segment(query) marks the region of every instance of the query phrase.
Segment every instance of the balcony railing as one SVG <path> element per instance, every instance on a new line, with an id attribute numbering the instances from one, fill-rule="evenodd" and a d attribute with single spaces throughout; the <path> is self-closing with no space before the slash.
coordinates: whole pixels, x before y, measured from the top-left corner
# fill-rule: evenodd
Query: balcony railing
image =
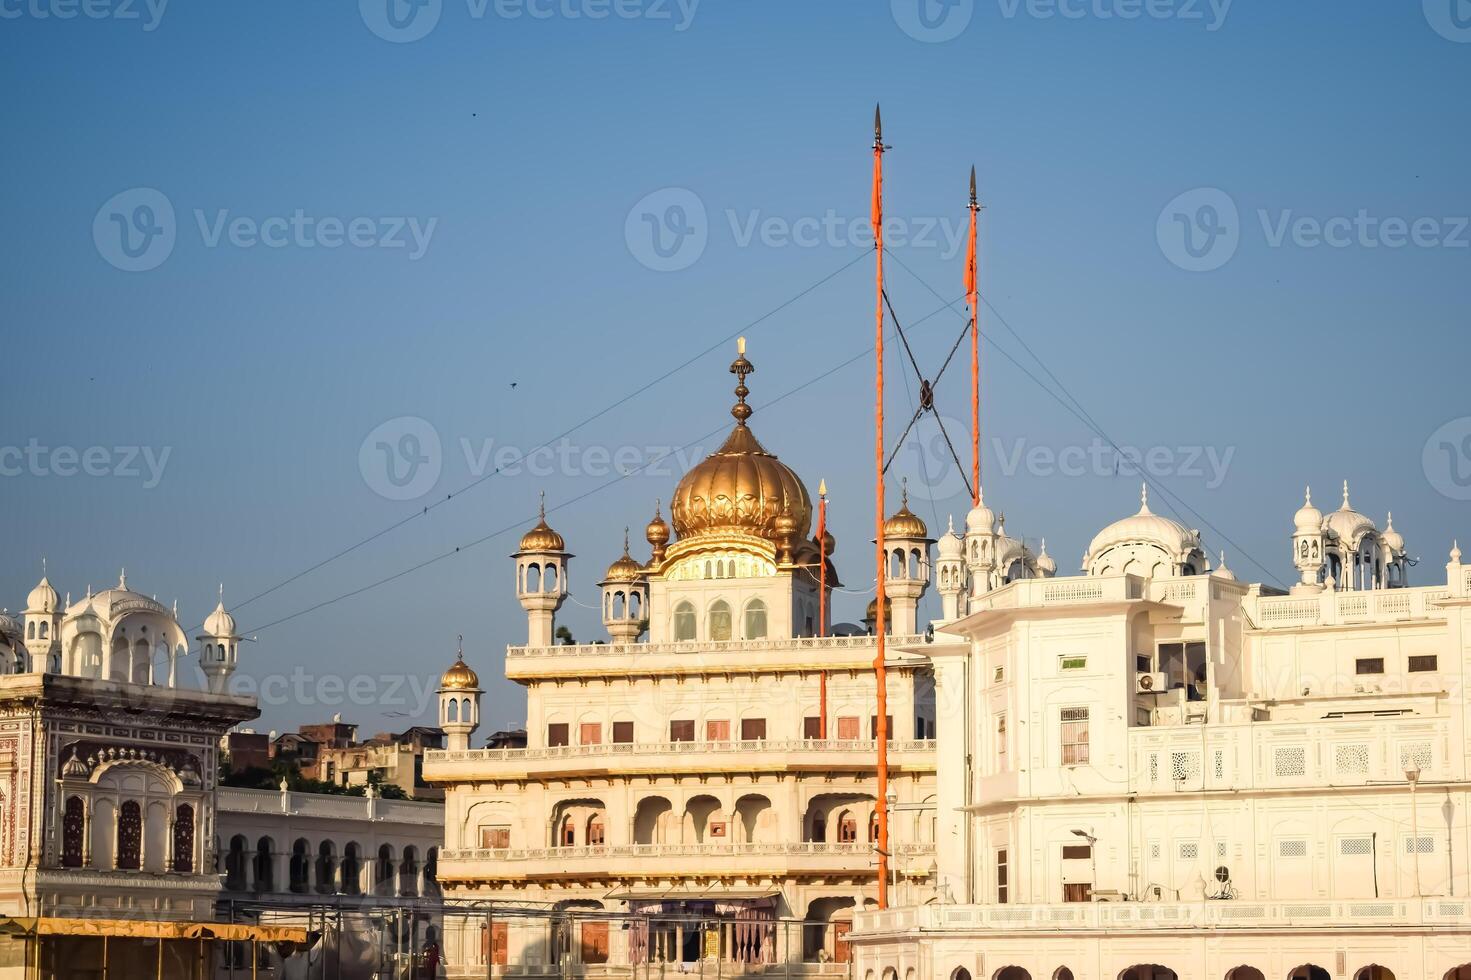
<path id="1" fill-rule="evenodd" d="M 966 932 L 977 931 L 1013 932 L 1024 931 L 1239 929 L 1248 928 L 1343 928 L 1347 926 L 1471 926 L 1471 900 L 1455 898 L 1384 899 L 1265 902 L 1241 900 L 1174 903 L 1106 902 L 1047 905 L 969 905 L 913 907 L 854 913 L 854 936 L 921 930 Z"/>
<path id="2" fill-rule="evenodd" d="M 803 855 L 872 856 L 875 844 L 864 841 L 839 843 L 821 842 L 777 842 L 599 845 L 529 848 L 488 848 L 444 849 L 440 856 L 441 862 L 472 861 L 514 862 L 519 861 L 582 861 L 624 858 L 718 857 L 752 855 L 799 856 Z M 893 845 L 895 854 L 902 857 L 934 854 L 934 845 L 929 843 L 909 843 Z"/>
<path id="3" fill-rule="evenodd" d="M 1443 587 L 1430 587 L 1347 592 L 1328 592 L 1307 596 L 1262 596 L 1247 606 L 1258 629 L 1276 629 L 1361 623 L 1445 619 L 1445 611 L 1437 604 L 1451 595 L 1450 589 Z"/>
<path id="4" fill-rule="evenodd" d="M 425 766 L 456 762 L 524 762 L 550 760 L 570 760 L 661 755 L 722 757 L 737 754 L 833 753 L 838 752 L 872 755 L 878 746 L 875 740 L 775 740 L 606 743 L 520 749 L 484 749 L 459 751 L 433 750 L 425 752 Z M 932 740 L 905 740 L 888 742 L 890 753 L 934 753 L 936 743 Z"/>
<path id="5" fill-rule="evenodd" d="M 875 637 L 867 635 L 779 638 L 719 641 L 698 640 L 645 643 L 576 644 L 545 646 L 508 646 L 507 659 L 538 657 L 578 657 L 647 656 L 677 654 L 704 654 L 853 650 L 874 649 Z M 892 645 L 911 645 L 929 642 L 924 634 L 889 636 L 886 641 Z"/>

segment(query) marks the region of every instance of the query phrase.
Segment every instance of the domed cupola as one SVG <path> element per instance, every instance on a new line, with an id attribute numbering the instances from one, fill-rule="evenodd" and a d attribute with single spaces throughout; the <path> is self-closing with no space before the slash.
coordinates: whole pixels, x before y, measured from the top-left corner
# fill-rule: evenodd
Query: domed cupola
<path id="1" fill-rule="evenodd" d="M 1392 511 L 1387 516 L 1387 523 L 1382 536 L 1382 541 L 1394 556 L 1402 556 L 1405 551 L 1405 542 L 1403 536 L 1394 529 Z"/>
<path id="2" fill-rule="evenodd" d="M 762 538 L 776 549 L 792 546 L 808 537 L 812 518 L 812 505 L 808 491 L 797 474 L 761 445 L 746 423 L 754 411 L 745 401 L 749 391 L 744 380 L 756 369 L 746 357 L 743 337 L 738 346 L 739 356 L 729 369 L 738 377 L 737 404 L 730 409 L 737 422 L 722 445 L 680 479 L 671 502 L 671 516 L 677 540 L 671 551 L 677 556 L 709 545 L 716 546 Z"/>
<path id="3" fill-rule="evenodd" d="M 1141 489 L 1141 508 L 1136 514 L 1115 522 L 1102 530 L 1092 541 L 1084 557 L 1084 570 L 1091 576 L 1130 574 L 1151 578 L 1202 574 L 1207 563 L 1201 549 L 1199 533 L 1173 520 L 1154 514 L 1148 506 L 1148 489 L 1146 483 Z"/>
<path id="4" fill-rule="evenodd" d="M 60 600 L 57 592 L 51 585 L 48 578 L 44 575 L 38 584 L 29 594 L 27 601 L 26 613 L 47 615 L 55 613 L 59 609 Z"/>
<path id="5" fill-rule="evenodd" d="M 1236 576 L 1233 571 L 1228 568 L 1224 550 L 1220 554 L 1220 560 L 1218 566 L 1210 572 L 1212 576 L 1224 579 L 1228 581 L 1236 581 Z"/>
<path id="6" fill-rule="evenodd" d="M 1047 553 L 1045 537 L 1041 543 L 1041 549 L 1035 560 L 1035 567 L 1041 578 L 1050 578 L 1055 576 L 1057 569 L 1056 561 Z"/>
<path id="7" fill-rule="evenodd" d="M 988 534 L 994 530 L 997 518 L 996 513 L 984 503 L 983 489 L 978 494 L 978 500 L 974 507 L 968 512 L 965 524 L 967 533 Z"/>
<path id="8" fill-rule="evenodd" d="M 1311 490 L 1309 486 L 1305 492 L 1305 504 L 1294 514 L 1294 526 L 1297 531 L 1307 533 L 1316 533 L 1321 530 L 1323 522 L 1323 513 L 1313 505 L 1311 498 Z"/>
<path id="9" fill-rule="evenodd" d="M 1339 509 L 1327 515 L 1324 524 L 1326 530 L 1339 541 L 1346 550 L 1354 550 L 1361 539 L 1368 533 L 1377 532 L 1376 527 L 1371 519 L 1353 509 L 1350 503 L 1348 481 L 1344 480 L 1342 503 Z"/>

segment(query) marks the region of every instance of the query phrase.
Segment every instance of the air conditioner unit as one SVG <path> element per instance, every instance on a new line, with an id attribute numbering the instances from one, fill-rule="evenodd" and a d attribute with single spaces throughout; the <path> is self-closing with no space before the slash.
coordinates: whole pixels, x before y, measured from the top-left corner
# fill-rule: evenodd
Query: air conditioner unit
<path id="1" fill-rule="evenodd" d="M 1166 675 L 1162 672 L 1142 672 L 1136 675 L 1137 692 L 1147 694 L 1155 694 L 1164 692 L 1166 688 Z"/>

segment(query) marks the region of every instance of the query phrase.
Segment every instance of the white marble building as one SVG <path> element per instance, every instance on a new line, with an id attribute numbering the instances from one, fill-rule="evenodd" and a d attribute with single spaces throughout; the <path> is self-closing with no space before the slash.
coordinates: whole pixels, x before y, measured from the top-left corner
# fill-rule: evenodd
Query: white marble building
<path id="1" fill-rule="evenodd" d="M 941 575 L 967 556 L 967 573 L 953 573 L 935 643 L 920 650 L 933 665 L 938 711 L 937 899 L 859 913 L 852 936 L 858 975 L 867 980 L 1443 980 L 1471 978 L 1471 906 L 1467 673 L 1471 668 L 1471 569 L 1453 546 L 1448 563 L 1412 586 L 1404 541 L 1388 520 L 1383 530 L 1352 508 L 1345 485 L 1341 507 L 1325 515 L 1308 501 L 1290 521 L 1292 558 L 1301 579 L 1288 591 L 1240 581 L 1223 565 L 1210 569 L 1198 533 L 1143 507 L 1097 534 L 1077 576 L 996 584 L 984 559 L 989 510 L 971 512 L 966 539 L 941 539 Z"/>
<path id="2" fill-rule="evenodd" d="M 746 378 L 753 369 L 743 352 L 731 369 L 738 376 L 736 423 L 724 445 L 680 480 L 670 505 L 673 529 L 657 514 L 645 531 L 652 556 L 639 562 L 625 549 L 598 582 L 609 643 L 554 645 L 554 615 L 570 591 L 567 543 L 543 520 L 523 537 L 515 558 L 517 592 L 528 613 L 529 643 L 507 650 L 506 675 L 527 688 L 528 747 L 521 749 L 470 749 L 469 740 L 479 721 L 480 679 L 462 662 L 451 668 L 442 682 L 440 720 L 450 747 L 426 755 L 425 778 L 446 788 L 446 836 L 438 873 L 448 900 L 517 902 L 584 917 L 558 926 L 551 915 L 447 933 L 451 975 L 485 976 L 489 967 L 526 973 L 664 968 L 744 970 L 847 971 L 845 934 L 854 912 L 875 902 L 875 777 L 873 636 L 820 634 L 839 575 L 813 535 L 813 500 L 798 475 L 763 448 L 749 429 Z M 923 901 L 933 893 L 934 701 L 928 665 L 923 656 L 895 654 L 889 672 L 894 862 L 899 894 Z M 917 602 L 929 583 L 932 542 L 923 523 L 904 506 L 890 521 L 892 631 L 918 651 Z M 632 913 L 629 926 L 598 916 Z"/>

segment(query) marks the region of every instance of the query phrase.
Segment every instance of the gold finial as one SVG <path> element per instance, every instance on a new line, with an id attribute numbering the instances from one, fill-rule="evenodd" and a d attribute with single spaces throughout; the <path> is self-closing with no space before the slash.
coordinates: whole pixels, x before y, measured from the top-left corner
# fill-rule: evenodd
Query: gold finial
<path id="1" fill-rule="evenodd" d="M 545 520 L 546 513 L 545 506 L 545 490 L 540 490 L 539 515 L 539 519 L 543 521 Z"/>
<path id="2" fill-rule="evenodd" d="M 731 364 L 730 371 L 738 377 L 738 383 L 734 391 L 738 400 L 736 405 L 732 407 L 731 413 L 742 427 L 747 421 L 754 411 L 747 405 L 745 399 L 750 392 L 745 383 L 746 377 L 755 372 L 754 365 L 745 357 L 745 340 L 742 336 L 738 341 L 738 359 Z"/>
<path id="3" fill-rule="evenodd" d="M 457 634 L 457 662 L 463 663 L 463 634 Z"/>
<path id="4" fill-rule="evenodd" d="M 825 479 L 820 479 L 819 486 L 819 496 L 825 498 L 827 494 Z"/>
<path id="5" fill-rule="evenodd" d="M 907 483 L 907 476 L 901 477 L 901 509 L 907 509 L 908 504 Z"/>
<path id="6" fill-rule="evenodd" d="M 629 548 L 629 527 L 625 525 L 624 534 L 624 546 L 623 553 L 625 557 L 630 557 Z"/>

